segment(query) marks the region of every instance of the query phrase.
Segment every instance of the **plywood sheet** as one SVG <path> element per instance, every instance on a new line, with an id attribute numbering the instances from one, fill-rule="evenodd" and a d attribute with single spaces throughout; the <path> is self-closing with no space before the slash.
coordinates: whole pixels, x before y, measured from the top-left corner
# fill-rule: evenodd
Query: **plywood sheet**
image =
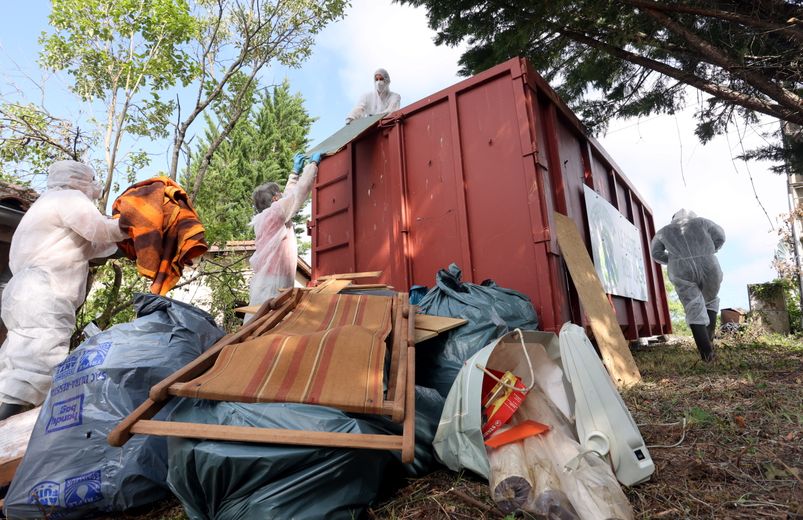
<path id="1" fill-rule="evenodd" d="M 553 215 L 559 244 L 561 252 L 579 296 L 584 311 L 588 317 L 591 328 L 600 350 L 603 362 L 617 386 L 629 386 L 640 381 L 641 376 L 619 324 L 598 277 L 595 268 L 575 223 L 565 215 L 555 212 Z"/>
<path id="2" fill-rule="evenodd" d="M 420 314 L 416 314 L 415 319 L 415 327 L 418 329 L 422 329 L 432 331 L 439 333 L 458 327 L 467 323 L 467 320 L 463 319 Z"/>

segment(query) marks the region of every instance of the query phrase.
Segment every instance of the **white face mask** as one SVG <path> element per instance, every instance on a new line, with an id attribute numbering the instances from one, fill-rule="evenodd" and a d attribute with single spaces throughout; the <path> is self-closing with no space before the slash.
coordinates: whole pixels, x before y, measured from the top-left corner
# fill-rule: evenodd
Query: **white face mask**
<path id="1" fill-rule="evenodd" d="M 377 92 L 381 94 L 387 91 L 388 87 L 387 86 L 387 82 L 384 80 L 375 80 L 375 84 Z"/>

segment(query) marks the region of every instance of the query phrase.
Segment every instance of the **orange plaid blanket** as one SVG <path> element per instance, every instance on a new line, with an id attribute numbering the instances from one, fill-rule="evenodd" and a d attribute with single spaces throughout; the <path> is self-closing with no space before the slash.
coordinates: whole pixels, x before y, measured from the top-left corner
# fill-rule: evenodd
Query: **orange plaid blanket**
<path id="1" fill-rule="evenodd" d="M 295 402 L 336 407 L 345 411 L 360 413 L 382 413 L 384 364 L 386 352 L 385 340 L 391 331 L 392 298 L 380 296 L 308 293 L 290 316 L 263 336 L 224 348 L 211 369 L 201 376 L 183 385 L 177 394 L 187 397 L 246 402 Z"/>
<path id="2" fill-rule="evenodd" d="M 131 237 L 117 245 L 130 258 L 136 261 L 138 272 L 152 281 L 151 293 L 165 295 L 180 279 L 183 267 L 190 264 L 193 259 L 205 253 L 208 247 L 204 240 L 204 229 L 184 190 L 168 177 L 160 176 L 134 184 L 116 199 L 112 207 L 113 215 L 120 215 L 120 228 Z"/>

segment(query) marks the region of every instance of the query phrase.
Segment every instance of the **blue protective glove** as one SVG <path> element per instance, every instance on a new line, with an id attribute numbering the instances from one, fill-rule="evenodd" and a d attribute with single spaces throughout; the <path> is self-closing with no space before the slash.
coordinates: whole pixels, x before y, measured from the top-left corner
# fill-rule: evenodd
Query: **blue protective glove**
<path id="1" fill-rule="evenodd" d="M 316 152 L 311 156 L 310 161 L 316 164 L 317 165 L 319 165 L 322 157 L 322 155 L 320 152 Z"/>
<path id="2" fill-rule="evenodd" d="M 293 161 L 293 173 L 300 174 L 307 159 L 307 158 L 303 153 L 299 152 L 299 153 L 295 154 Z"/>

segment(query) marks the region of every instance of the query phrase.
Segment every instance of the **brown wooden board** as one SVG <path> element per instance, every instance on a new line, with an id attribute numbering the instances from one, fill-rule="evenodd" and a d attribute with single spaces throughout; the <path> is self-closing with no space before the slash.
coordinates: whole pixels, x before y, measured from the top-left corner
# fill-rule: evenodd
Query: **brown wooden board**
<path id="1" fill-rule="evenodd" d="M 13 416 L 0 422 L 0 487 L 10 484 L 15 472 L 25 453 L 31 433 L 35 425 L 40 409 L 39 407 Z"/>
<path id="2" fill-rule="evenodd" d="M 641 381 L 640 372 L 633 358 L 613 310 L 603 288 L 582 238 L 573 220 L 562 214 L 555 212 L 554 217 L 558 241 L 563 258 L 567 266 L 584 311 L 588 317 L 591 328 L 601 353 L 603 362 L 617 386 L 629 386 Z"/>
<path id="3" fill-rule="evenodd" d="M 323 294 L 335 294 L 339 293 L 342 289 L 346 288 L 353 283 L 349 280 L 342 280 L 338 279 L 332 281 L 321 288 L 319 292 Z"/>
<path id="4" fill-rule="evenodd" d="M 371 272 L 348 273 L 336 274 L 320 276 L 317 280 L 321 281 L 333 279 L 344 280 L 350 280 L 364 278 L 377 278 L 382 275 L 382 271 L 369 271 Z"/>
<path id="5" fill-rule="evenodd" d="M 439 332 L 415 328 L 414 334 L 414 340 L 416 344 L 427 340 L 437 336 Z"/>
<path id="6" fill-rule="evenodd" d="M 439 333 L 458 327 L 467 323 L 467 320 L 463 319 L 437 316 L 422 314 L 416 314 L 415 319 L 415 328 L 432 331 Z"/>

